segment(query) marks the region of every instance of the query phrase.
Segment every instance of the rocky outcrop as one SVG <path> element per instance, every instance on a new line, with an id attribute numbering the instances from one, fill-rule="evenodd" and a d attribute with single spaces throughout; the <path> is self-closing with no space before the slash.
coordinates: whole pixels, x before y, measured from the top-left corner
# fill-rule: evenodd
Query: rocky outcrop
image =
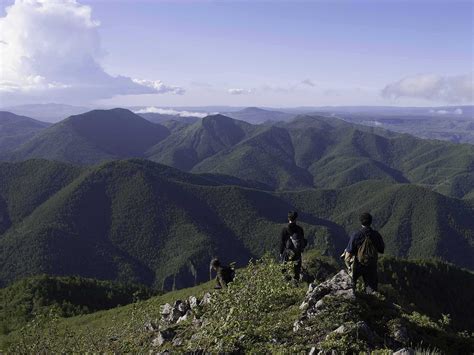
<path id="1" fill-rule="evenodd" d="M 310 284 L 304 300 L 300 306 L 302 312 L 298 320 L 294 323 L 293 330 L 297 332 L 302 331 L 308 334 L 316 334 L 312 326 L 323 320 L 328 320 L 338 307 L 350 309 L 359 309 L 359 312 L 349 313 L 339 325 L 336 320 L 321 332 L 319 328 L 315 340 L 316 346 L 311 349 L 312 354 L 321 354 L 332 353 L 324 350 L 323 342 L 327 344 L 339 338 L 350 339 L 354 341 L 362 341 L 367 350 L 388 346 L 394 350 L 400 349 L 410 341 L 407 330 L 399 318 L 391 320 L 385 330 L 388 334 L 384 333 L 384 337 L 379 336 L 364 319 L 371 308 L 376 305 L 387 307 L 387 314 L 396 314 L 394 305 L 380 300 L 374 296 L 356 297 L 355 286 L 351 277 L 346 270 L 342 270 L 333 277 L 319 284 Z M 335 310 L 335 301 L 337 305 Z"/>
<path id="2" fill-rule="evenodd" d="M 210 302 L 211 297 L 211 293 L 206 293 L 201 300 L 194 296 L 190 296 L 188 299 L 182 300 L 176 300 L 171 306 L 170 302 L 160 306 L 160 311 L 161 319 L 155 322 L 149 321 L 145 323 L 144 327 L 146 331 L 152 333 L 151 340 L 152 347 L 160 347 L 168 343 L 169 343 L 176 347 L 182 345 L 183 340 L 179 337 L 174 329 L 175 326 L 183 322 L 190 321 L 191 327 L 200 327 L 202 322 L 197 316 L 196 311 Z"/>
<path id="3" fill-rule="evenodd" d="M 324 297 L 331 296 L 341 297 L 348 300 L 355 300 L 354 285 L 351 276 L 344 270 L 342 270 L 330 279 L 323 282 L 318 285 L 310 284 L 304 301 L 300 307 L 305 313 L 306 317 L 310 318 L 318 313 L 318 308 L 321 308 L 324 304 Z"/>

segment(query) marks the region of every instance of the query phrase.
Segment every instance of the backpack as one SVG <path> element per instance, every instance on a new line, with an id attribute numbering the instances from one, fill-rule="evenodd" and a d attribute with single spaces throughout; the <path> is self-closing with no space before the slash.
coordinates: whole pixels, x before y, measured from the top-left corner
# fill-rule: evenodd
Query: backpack
<path id="1" fill-rule="evenodd" d="M 370 237 L 370 234 L 363 232 L 365 238 L 359 247 L 357 251 L 357 259 L 360 264 L 365 266 L 370 264 L 377 260 L 378 256 L 378 252 L 376 247 L 374 243 Z"/>
<path id="2" fill-rule="evenodd" d="M 232 282 L 234 280 L 235 276 L 235 271 L 234 267 L 230 266 L 226 266 L 222 268 L 222 276 L 225 282 L 228 283 Z"/>
<path id="3" fill-rule="evenodd" d="M 305 238 L 300 235 L 296 233 L 293 233 L 290 237 L 290 241 L 292 245 L 292 248 L 290 248 L 296 252 L 302 252 L 306 246 L 307 243 Z"/>
<path id="4" fill-rule="evenodd" d="M 290 261 L 294 261 L 298 259 L 300 254 L 302 253 L 307 244 L 307 242 L 305 238 L 301 235 L 297 233 L 293 233 L 288 240 L 286 244 L 286 248 L 285 252 L 286 258 Z"/>

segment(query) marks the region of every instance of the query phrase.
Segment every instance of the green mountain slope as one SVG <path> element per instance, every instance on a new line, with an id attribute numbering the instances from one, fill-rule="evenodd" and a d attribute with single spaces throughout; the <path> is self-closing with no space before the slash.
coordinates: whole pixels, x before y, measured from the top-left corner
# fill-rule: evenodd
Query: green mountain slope
<path id="1" fill-rule="evenodd" d="M 4 111 L 0 111 L 0 157 L 13 150 L 31 138 L 36 134 L 50 125 L 44 122 L 38 121 L 28 117 L 16 115 L 12 113 Z"/>
<path id="2" fill-rule="evenodd" d="M 150 122 L 124 109 L 115 109 L 111 110 L 95 110 L 80 115 L 72 116 L 48 128 L 20 147 L 11 154 L 11 159 L 16 161 L 34 158 L 40 158 L 82 164 L 93 164 L 101 161 L 113 159 L 142 156 L 147 149 L 166 137 L 170 133 L 167 128 Z"/>
<path id="3" fill-rule="evenodd" d="M 278 127 L 270 127 L 261 129 L 252 136 L 229 149 L 223 150 L 217 154 L 203 161 L 194 167 L 192 171 L 198 173 L 202 173 L 207 172 L 224 174 L 238 177 L 243 179 L 252 180 L 274 187 L 278 187 L 286 189 L 296 189 L 304 187 L 310 187 L 312 184 L 312 177 L 307 171 L 297 166 L 294 161 L 294 152 L 290 136 L 286 130 Z"/>
<path id="4" fill-rule="evenodd" d="M 190 170 L 199 162 L 219 152 L 236 144 L 243 139 L 255 128 L 251 125 L 241 121 L 237 121 L 222 115 L 213 115 L 204 118 L 192 125 L 175 132 L 158 144 L 150 149 L 147 154 L 148 158 L 160 163 L 176 167 L 183 170 Z"/>
<path id="5" fill-rule="evenodd" d="M 49 163 L 57 179 L 48 190 L 46 181 L 31 172 L 31 187 L 39 183 L 38 197 L 14 196 L 15 178 L 5 184 L 0 191 L 4 214 L 13 216 L 0 236 L 0 282 L 6 284 L 23 277 L 43 273 L 54 275 L 80 275 L 86 277 L 142 283 L 166 290 L 193 285 L 208 278 L 208 260 L 217 254 L 225 261 L 236 261 L 239 266 L 267 251 L 275 251 L 287 211 L 294 208 L 300 211 L 301 221 L 312 246 L 330 255 L 339 255 L 347 242 L 347 233 L 358 226 L 357 215 L 367 209 L 375 215 L 376 227 L 383 233 L 389 254 L 413 258 L 441 258 L 473 270 L 474 210 L 467 202 L 443 196 L 423 187 L 368 181 L 343 189 L 274 193 L 249 187 L 245 181 L 224 178 L 219 175 L 196 175 L 144 160 L 111 161 L 82 171 L 57 163 Z M 18 163 L 20 172 L 24 164 L 39 164 L 39 162 Z M 5 166 L 5 171 L 12 171 L 11 166 Z M 44 177 L 50 171 L 45 168 Z"/>
<path id="6" fill-rule="evenodd" d="M 92 164 L 106 160 L 134 157 L 142 157 L 187 171 L 192 172 L 230 175 L 243 180 L 251 180 L 279 190 L 296 190 L 309 187 L 328 188 L 346 187 L 365 180 L 378 180 L 395 183 L 415 183 L 456 198 L 469 198 L 473 192 L 474 146 L 470 145 L 420 139 L 412 136 L 346 122 L 336 118 L 313 115 L 302 115 L 289 122 L 280 122 L 264 126 L 253 125 L 221 115 L 208 116 L 190 125 L 167 121 L 167 127 L 154 124 L 126 110 L 116 109 L 105 111 L 98 110 L 72 117 L 43 131 L 11 154 L 11 160 L 23 160 L 34 157 L 84 164 Z"/>
<path id="7" fill-rule="evenodd" d="M 445 142 L 424 140 L 409 135 L 390 132 L 375 128 L 352 124 L 334 118 L 304 115 L 299 116 L 289 123 L 278 123 L 273 126 L 261 127 L 247 125 L 247 135 L 240 133 L 240 139 L 227 139 L 225 143 L 221 143 L 221 137 L 227 137 L 222 133 L 214 134 L 200 123 L 179 130 L 150 150 L 148 157 L 153 160 L 185 170 L 200 173 L 219 173 L 265 184 L 277 189 L 299 189 L 309 187 L 334 188 L 345 187 L 364 180 L 378 180 L 396 183 L 416 183 L 448 195 L 459 198 L 469 195 L 474 188 L 472 181 L 474 162 L 474 147 L 466 144 L 460 145 Z M 227 125 L 224 131 L 228 133 L 237 131 L 224 116 L 214 116 L 214 122 Z M 238 120 L 234 124 L 241 124 Z"/>

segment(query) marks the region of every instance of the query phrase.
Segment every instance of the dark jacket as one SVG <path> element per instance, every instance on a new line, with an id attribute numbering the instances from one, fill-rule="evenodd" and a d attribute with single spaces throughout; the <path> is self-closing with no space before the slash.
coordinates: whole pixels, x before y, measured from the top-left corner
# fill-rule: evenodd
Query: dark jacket
<path id="1" fill-rule="evenodd" d="M 351 236 L 348 244 L 345 250 L 352 255 L 356 255 L 359 248 L 362 244 L 365 238 L 366 233 L 373 243 L 379 254 L 380 253 L 384 253 L 385 246 L 384 242 L 380 233 L 374 230 L 370 227 L 363 227 L 358 231 L 354 232 Z"/>
<path id="2" fill-rule="evenodd" d="M 281 234 L 280 246 L 279 250 L 280 254 L 283 254 L 286 248 L 288 242 L 291 236 L 295 233 L 296 233 L 302 237 L 304 237 L 304 231 L 300 226 L 295 223 L 290 223 L 282 229 Z"/>
<path id="3" fill-rule="evenodd" d="M 222 288 L 226 287 L 228 283 L 232 282 L 234 278 L 234 272 L 231 267 L 227 266 L 218 266 L 216 269 L 216 274 L 217 272 L 216 279 L 217 285 L 218 285 Z"/>

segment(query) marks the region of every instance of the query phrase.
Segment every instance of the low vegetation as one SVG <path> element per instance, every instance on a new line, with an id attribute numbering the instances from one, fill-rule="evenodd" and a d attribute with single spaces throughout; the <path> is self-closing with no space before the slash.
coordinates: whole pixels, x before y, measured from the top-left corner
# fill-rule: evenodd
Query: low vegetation
<path id="1" fill-rule="evenodd" d="M 172 350 L 181 352 L 199 350 L 211 352 L 227 352 L 238 351 L 251 352 L 308 351 L 312 348 L 345 352 L 355 352 L 371 350 L 381 353 L 387 353 L 395 346 L 406 346 L 435 353 L 440 352 L 450 354 L 471 353 L 474 349 L 472 324 L 462 322 L 474 316 L 470 307 L 461 307 L 457 300 L 450 300 L 438 290 L 438 285 L 451 278 L 453 283 L 464 280 L 466 287 L 457 290 L 460 300 L 472 298 L 474 274 L 439 262 L 413 262 L 385 259 L 380 261 L 382 285 L 380 295 L 363 295 L 358 287 L 355 301 L 333 296 L 326 300 L 324 311 L 298 331 L 293 331 L 293 324 L 301 315 L 300 305 L 306 292 L 306 283 L 296 287 L 287 281 L 281 265 L 268 256 L 260 260 L 250 263 L 247 268 L 238 270 L 236 281 L 227 289 L 211 292 L 211 302 L 194 310 L 194 316 L 176 324 L 162 324 L 160 306 L 178 299 L 185 299 L 192 295 L 200 297 L 214 286 L 210 283 L 162 295 L 111 310 L 64 319 L 53 313 L 37 317 L 19 331 L 13 333 L 4 347 L 13 352 L 139 352 Z M 319 256 L 317 252 L 312 251 L 306 255 L 306 265 L 313 265 L 306 272 L 315 279 L 325 273 L 332 275 L 338 263 Z M 342 324 L 348 327 L 362 321 L 382 340 L 369 341 L 350 332 L 342 333 L 332 332 Z M 156 324 L 160 331 L 171 331 L 179 337 L 179 342 L 165 341 L 161 346 L 154 343 L 157 332 L 147 328 L 147 324 Z M 451 307 L 452 313 L 444 313 L 444 308 L 426 310 L 421 295 L 431 304 L 445 304 L 445 309 Z M 403 329 L 407 338 L 403 343 L 390 343 L 397 329 Z M 401 286 L 402 280 L 411 284 Z M 417 288 L 423 281 L 425 286 Z M 449 280 L 445 287 L 450 287 Z"/>

